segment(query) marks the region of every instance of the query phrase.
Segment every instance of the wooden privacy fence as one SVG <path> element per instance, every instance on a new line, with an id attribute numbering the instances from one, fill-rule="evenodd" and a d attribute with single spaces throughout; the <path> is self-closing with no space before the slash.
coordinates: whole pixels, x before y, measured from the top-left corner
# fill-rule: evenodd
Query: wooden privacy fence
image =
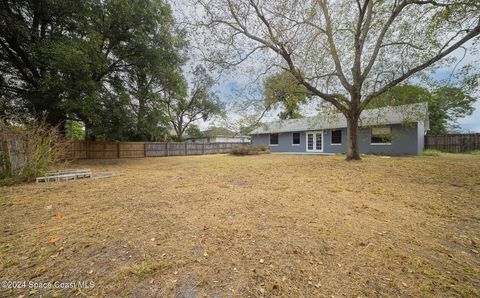
<path id="1" fill-rule="evenodd" d="M 71 158 L 80 159 L 96 159 L 127 158 L 155 157 L 168 156 L 197 155 L 207 154 L 228 153 L 232 148 L 246 144 L 238 143 L 199 143 L 177 142 L 97 142 L 75 141 L 70 144 L 69 150 Z"/>
<path id="2" fill-rule="evenodd" d="M 457 134 L 435 135 L 429 135 L 425 136 L 425 149 L 432 149 L 449 152 L 466 152 L 476 150 L 480 150 L 480 133 L 475 133 L 471 134 Z"/>
<path id="3" fill-rule="evenodd" d="M 13 175 L 17 175 L 21 169 L 25 166 L 27 162 L 26 154 L 26 144 L 25 140 L 21 134 L 18 134 L 6 129 L 0 129 L 0 177 L 4 176 Z"/>

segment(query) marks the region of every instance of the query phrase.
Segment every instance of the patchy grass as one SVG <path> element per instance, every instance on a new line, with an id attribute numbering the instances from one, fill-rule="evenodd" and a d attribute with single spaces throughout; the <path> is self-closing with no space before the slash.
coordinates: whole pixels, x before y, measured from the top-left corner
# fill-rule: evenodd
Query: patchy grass
<path id="1" fill-rule="evenodd" d="M 166 262 L 146 263 L 144 262 L 140 264 L 136 264 L 122 268 L 121 269 L 121 273 L 126 274 L 132 274 L 138 277 L 143 278 L 147 277 L 161 271 L 168 270 L 172 268 L 176 265 L 176 263 L 170 262 Z M 178 262 L 178 264 L 182 264 L 184 262 Z"/>
<path id="2" fill-rule="evenodd" d="M 422 152 L 423 157 L 424 156 L 427 156 L 436 157 L 440 156 L 442 153 L 441 151 L 432 149 L 427 149 Z"/>
<path id="3" fill-rule="evenodd" d="M 229 155 L 83 161 L 76 164 L 78 168 L 90 167 L 94 171 L 117 171 L 124 175 L 106 179 L 45 184 L 25 184 L 0 188 L 0 269 L 2 280 L 51 281 L 94 281 L 94 289 L 0 289 L 0 296 L 74 296 L 194 297 L 199 296 L 238 297 L 279 296 L 289 297 L 310 296 L 479 296 L 480 240 L 480 156 L 464 154 L 442 154 L 437 157 L 387 157 L 365 156 L 361 162 L 345 162 L 341 156 L 289 155 L 257 155 L 240 158 Z"/>

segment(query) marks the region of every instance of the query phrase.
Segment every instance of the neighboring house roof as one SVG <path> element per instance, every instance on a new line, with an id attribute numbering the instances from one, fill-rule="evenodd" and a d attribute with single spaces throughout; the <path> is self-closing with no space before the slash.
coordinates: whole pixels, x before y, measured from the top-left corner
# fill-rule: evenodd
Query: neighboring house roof
<path id="1" fill-rule="evenodd" d="M 220 127 L 212 127 L 207 130 L 203 131 L 202 132 L 205 137 L 209 137 L 226 136 L 230 136 L 232 137 L 236 135 L 236 133 L 226 128 Z"/>
<path id="2" fill-rule="evenodd" d="M 211 138 L 215 137 L 232 138 L 249 138 L 249 136 L 242 135 L 238 135 L 238 134 L 226 128 L 218 127 L 213 127 L 207 130 L 203 131 L 202 132 L 203 136 L 199 137 L 191 136 L 187 136 L 184 138 L 189 139 L 196 139 Z"/>
<path id="3" fill-rule="evenodd" d="M 392 106 L 375 109 L 364 110 L 361 115 L 359 125 L 362 126 L 372 126 L 392 124 L 399 124 L 409 122 L 422 122 L 425 126 L 425 130 L 429 130 L 428 111 L 428 107 L 427 103 L 419 103 L 407 105 Z M 347 121 L 343 114 L 337 112 L 335 113 L 321 113 L 317 116 L 271 122 L 262 124 L 251 132 L 252 135 L 258 134 L 275 133 L 301 131 L 343 128 L 347 127 Z"/>
<path id="4" fill-rule="evenodd" d="M 200 139 L 217 138 L 250 138 L 250 136 L 246 135 L 233 135 L 235 136 L 229 135 L 217 135 L 213 136 L 209 136 L 211 137 L 205 136 L 198 137 L 190 136 L 186 136 L 185 139 Z"/>

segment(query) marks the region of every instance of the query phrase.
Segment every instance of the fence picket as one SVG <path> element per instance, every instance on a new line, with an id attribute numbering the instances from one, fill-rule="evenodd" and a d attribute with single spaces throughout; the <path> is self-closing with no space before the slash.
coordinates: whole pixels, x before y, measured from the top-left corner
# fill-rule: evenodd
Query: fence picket
<path id="1" fill-rule="evenodd" d="M 176 142 L 95 142 L 73 141 L 69 147 L 70 152 L 69 157 L 80 159 L 88 158 L 97 159 L 122 158 L 149 157 L 174 156 L 194 155 L 227 153 L 233 148 L 237 146 L 246 145 L 239 143 L 198 143 Z"/>
<path id="2" fill-rule="evenodd" d="M 471 151 L 476 150 L 480 150 L 480 133 L 473 133 L 471 134 L 457 134 L 435 135 L 429 135 L 425 136 L 425 149 L 432 149 L 442 151 L 458 153 Z"/>

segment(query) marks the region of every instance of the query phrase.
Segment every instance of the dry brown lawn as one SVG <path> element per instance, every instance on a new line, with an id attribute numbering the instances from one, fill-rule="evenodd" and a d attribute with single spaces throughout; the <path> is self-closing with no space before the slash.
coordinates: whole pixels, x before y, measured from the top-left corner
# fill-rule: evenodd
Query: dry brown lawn
<path id="1" fill-rule="evenodd" d="M 366 158 L 360 162 L 345 162 L 341 156 L 271 155 L 239 157 L 220 155 L 119 160 L 93 160 L 77 162 L 73 167 L 89 167 L 94 171 L 119 171 L 123 176 L 97 180 L 25 185 L 0 188 L 0 280 L 43 282 L 92 281 L 95 287 L 88 289 L 0 289 L 0 296 L 39 295 L 79 296 L 184 297 L 256 297 L 431 296 L 480 296 L 480 156 L 464 155 L 444 155 L 440 157 Z"/>

